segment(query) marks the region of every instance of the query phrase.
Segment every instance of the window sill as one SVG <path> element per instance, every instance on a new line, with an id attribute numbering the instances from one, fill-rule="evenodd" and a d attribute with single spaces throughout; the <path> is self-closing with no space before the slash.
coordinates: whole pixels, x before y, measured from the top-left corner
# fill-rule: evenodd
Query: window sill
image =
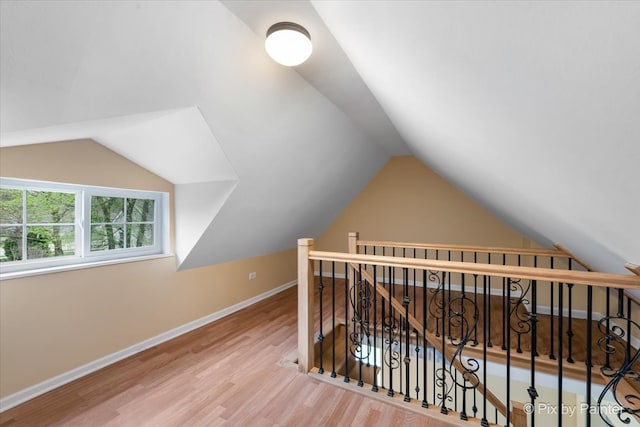
<path id="1" fill-rule="evenodd" d="M 150 260 L 163 258 L 174 257 L 174 254 L 155 254 L 153 255 L 149 255 L 133 257 L 108 260 L 87 262 L 75 264 L 65 265 L 12 272 L 0 273 L 0 280 L 7 280 L 27 277 L 41 275 L 77 270 L 98 267 L 125 263 L 145 261 Z"/>

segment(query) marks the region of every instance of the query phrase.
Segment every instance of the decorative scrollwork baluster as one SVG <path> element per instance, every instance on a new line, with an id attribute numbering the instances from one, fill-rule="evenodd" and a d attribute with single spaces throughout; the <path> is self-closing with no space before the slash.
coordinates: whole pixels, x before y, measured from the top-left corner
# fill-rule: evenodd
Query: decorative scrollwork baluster
<path id="1" fill-rule="evenodd" d="M 606 416 L 607 408 L 603 408 L 603 402 L 610 391 L 618 409 L 614 414 L 622 423 L 629 424 L 632 417 L 640 418 L 640 396 L 628 391 L 634 389 L 629 383 L 640 383 L 640 375 L 635 366 L 640 358 L 640 350 L 636 350 L 633 354 L 628 351 L 627 341 L 633 338 L 632 330 L 640 331 L 640 324 L 630 319 L 630 312 L 625 315 L 621 313 L 603 318 L 598 323 L 598 329 L 604 334 L 598 341 L 598 346 L 608 357 L 611 366 L 604 366 L 599 369 L 605 377 L 611 378 L 600 394 L 597 401 L 598 412 L 603 421 L 610 426 L 614 426 Z M 616 363 L 614 355 L 620 353 L 624 355 L 622 363 Z M 619 365 L 616 369 L 615 365 Z"/>
<path id="2" fill-rule="evenodd" d="M 447 404 L 454 401 L 453 395 L 459 390 L 465 398 L 467 392 L 476 389 L 480 383 L 477 373 L 481 367 L 477 359 L 464 357 L 463 353 L 466 345 L 471 344 L 475 335 L 479 317 L 479 309 L 475 300 L 468 297 L 464 290 L 460 295 L 445 297 L 445 280 L 441 280 L 437 274 L 429 272 L 429 277 L 439 285 L 432 292 L 432 296 L 429 306 L 429 313 L 443 326 L 436 329 L 436 335 L 442 338 L 442 346 L 443 352 L 446 345 L 445 340 L 456 348 L 449 364 L 445 366 L 444 353 L 442 366 L 435 370 L 438 393 L 436 394 L 442 413 L 448 413 Z M 467 419 L 464 402 L 463 409 L 460 415 L 462 419 Z M 448 331 L 444 329 L 448 324 Z"/>
<path id="3" fill-rule="evenodd" d="M 477 388 L 480 382 L 477 372 L 479 371 L 480 365 L 478 361 L 473 358 L 463 357 L 463 353 L 466 345 L 471 342 L 478 323 L 479 314 L 479 310 L 475 302 L 471 299 L 464 292 L 459 296 L 452 299 L 448 311 L 450 319 L 451 328 L 455 333 L 451 333 L 450 344 L 457 347 L 452 357 L 452 361 L 457 360 L 456 366 L 452 362 L 449 367 L 456 388 L 462 391 L 465 398 L 467 391 L 472 391 Z M 467 416 L 464 402 L 462 411 L 460 414 L 461 419 L 466 420 Z M 461 374 L 460 376 L 453 374 L 455 369 Z"/>
<path id="4" fill-rule="evenodd" d="M 369 311 L 371 307 L 371 286 L 365 280 L 361 280 L 353 284 L 350 290 L 350 302 L 353 309 L 353 313 L 352 324 L 353 328 L 350 337 L 350 346 L 349 350 L 352 357 L 361 362 L 367 362 L 372 349 L 369 316 Z"/>
<path id="5" fill-rule="evenodd" d="M 445 305 L 441 295 L 444 291 L 444 283 L 442 282 L 440 277 L 436 272 L 428 271 L 427 273 L 428 281 L 435 284 L 436 288 L 430 290 L 432 296 L 429 305 L 429 312 L 432 317 L 435 318 L 436 323 L 435 328 L 435 333 L 436 337 L 440 337 L 440 325 L 443 325 L 444 330 L 444 315 Z"/>
<path id="6" fill-rule="evenodd" d="M 318 337 L 319 347 L 319 368 L 318 373 L 323 375 L 324 371 L 323 360 L 324 343 L 323 324 L 323 292 L 324 288 L 323 279 L 323 267 L 322 260 L 319 260 L 319 279 L 318 283 L 319 301 L 319 320 L 320 318 L 319 327 L 319 333 Z"/>
<path id="7" fill-rule="evenodd" d="M 389 314 L 383 320 L 383 336 L 385 336 L 384 343 L 385 347 L 384 349 L 383 360 L 384 364 L 389 368 L 389 387 L 387 395 L 391 397 L 395 395 L 393 383 L 393 371 L 400 368 L 399 336 L 400 332 L 400 323 L 395 317 Z"/>
<path id="8" fill-rule="evenodd" d="M 521 340 L 522 336 L 530 333 L 531 329 L 531 324 L 527 307 L 529 303 L 527 297 L 532 283 L 529 280 L 525 288 L 521 279 L 509 279 L 509 302 L 510 306 L 509 321 L 509 328 L 516 333 L 517 339 L 517 352 L 522 354 Z M 515 293 L 516 296 L 510 296 Z"/>
<path id="9" fill-rule="evenodd" d="M 443 367 L 441 367 L 436 370 L 435 375 L 435 383 L 438 391 L 435 397 L 439 400 L 439 404 L 441 408 L 440 412 L 444 414 L 448 414 L 447 403 L 453 401 L 453 397 L 451 396 L 451 392 L 455 383 L 451 374 L 450 370 Z"/>

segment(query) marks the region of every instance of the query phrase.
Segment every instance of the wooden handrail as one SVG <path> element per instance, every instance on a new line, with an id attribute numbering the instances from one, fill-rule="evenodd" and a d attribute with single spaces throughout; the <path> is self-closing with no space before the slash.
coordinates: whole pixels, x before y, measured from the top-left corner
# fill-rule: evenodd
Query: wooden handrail
<path id="1" fill-rule="evenodd" d="M 640 276 L 640 265 L 638 265 L 631 263 L 626 263 L 625 266 L 625 268 L 637 275 Z"/>
<path id="2" fill-rule="evenodd" d="M 461 245 L 428 244 L 422 243 L 407 243 L 397 242 L 375 241 L 369 241 L 359 240 L 357 243 L 358 246 L 379 246 L 401 248 L 443 250 L 490 253 L 510 254 L 519 255 L 548 256 L 567 256 L 564 253 L 556 249 L 515 248 L 483 246 Z"/>
<path id="3" fill-rule="evenodd" d="M 311 250 L 309 254 L 309 259 L 360 264 L 372 264 L 389 267 L 410 268 L 425 270 L 445 271 L 455 273 L 464 273 L 556 282 L 628 289 L 640 289 L 640 276 L 636 276 L 594 272 L 575 271 L 528 267 L 507 266 L 464 262 L 407 258 L 373 255 L 352 254 Z"/>
<path id="4" fill-rule="evenodd" d="M 593 272 L 599 271 L 590 265 L 574 255 L 562 246 L 556 244 L 554 245 L 557 249 L 562 251 L 588 271 Z M 633 264 L 627 263 L 624 267 L 639 276 L 640 276 L 640 266 L 634 266 Z M 624 292 L 625 296 L 636 304 L 640 306 L 640 299 L 626 290 Z"/>
<path id="5" fill-rule="evenodd" d="M 442 354 L 459 372 L 464 373 L 465 369 L 460 360 L 454 357 L 454 348 L 446 346 L 442 349 L 442 342 L 436 335 L 425 328 L 422 323 L 409 313 L 407 313 L 407 320 L 411 327 L 424 334 L 424 337 L 428 343 Z M 373 285 L 380 296 L 392 305 L 394 309 L 404 316 L 405 312 L 405 308 L 403 304 L 390 294 L 389 290 L 385 288 L 381 283 L 375 282 L 369 272 L 359 269 L 357 264 L 351 264 L 351 270 L 356 271 L 369 283 Z M 478 392 L 486 396 L 487 400 L 503 415 L 506 416 L 507 407 L 502 401 L 489 390 L 485 388 L 483 384 L 479 382 L 477 388 Z"/>
<path id="6" fill-rule="evenodd" d="M 640 276 L 640 266 L 630 263 L 626 263 L 625 266 L 628 270 L 639 276 Z M 640 298 L 626 291 L 625 290 L 625 295 L 630 299 L 636 304 L 640 307 Z"/>

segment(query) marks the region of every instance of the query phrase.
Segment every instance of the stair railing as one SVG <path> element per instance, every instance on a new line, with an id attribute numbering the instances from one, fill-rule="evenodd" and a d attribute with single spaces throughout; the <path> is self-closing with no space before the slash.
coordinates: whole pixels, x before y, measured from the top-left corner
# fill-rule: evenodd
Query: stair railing
<path id="1" fill-rule="evenodd" d="M 510 266 L 476 262 L 478 255 L 457 260 L 428 259 L 428 247 L 423 247 L 425 258 L 372 254 L 319 252 L 313 249 L 313 239 L 300 239 L 299 244 L 299 367 L 302 372 L 314 371 L 323 377 L 330 365 L 330 378 L 341 377 L 347 384 L 354 378 L 360 388 L 367 382 L 375 394 L 385 389 L 388 397 L 401 396 L 404 402 L 416 402 L 427 411 L 436 406 L 441 414 L 456 414 L 462 420 L 510 425 L 523 418 L 523 407 L 531 426 L 548 414 L 541 414 L 541 388 L 536 385 L 537 372 L 554 368 L 557 379 L 555 394 L 556 424 L 561 426 L 566 414 L 558 410 L 568 403 L 562 399 L 564 374 L 582 375 L 587 405 L 583 410 L 586 425 L 590 425 L 592 417 L 599 415 L 610 426 L 615 419 L 623 420 L 638 416 L 635 370 L 639 353 L 633 347 L 632 329 L 640 327 L 631 317 L 630 305 L 617 312 L 615 318 L 599 319 L 597 336 L 591 326 L 584 327 L 588 344 L 596 342 L 601 354 L 594 358 L 592 345 L 587 345 L 582 368 L 571 370 L 576 361 L 563 359 L 574 337 L 565 335 L 565 325 L 572 322 L 565 315 L 568 305 L 563 301 L 579 298 L 587 314 L 586 326 L 593 323 L 593 289 L 640 289 L 640 277 L 581 271 L 558 270 L 536 266 L 543 253 L 524 251 L 534 266 Z M 556 285 L 557 297 L 551 304 L 550 313 L 539 313 L 539 289 Z M 324 342 L 325 325 L 334 330 L 337 317 L 344 321 L 344 342 L 336 342 L 336 334 L 332 333 L 332 342 Z M 501 319 L 518 318 L 524 332 L 515 331 L 510 321 L 490 323 L 490 311 L 496 311 Z M 528 359 L 530 378 L 526 384 L 512 375 Z M 504 368 L 496 374 L 503 377 L 504 387 L 495 391 L 496 361 L 502 362 Z M 349 245 L 352 252 L 374 245 L 362 245 L 354 232 Z M 548 335 L 548 341 L 557 345 L 551 352 L 540 347 L 541 335 Z M 548 326 L 550 318 L 556 321 L 547 334 L 538 334 L 541 320 Z M 600 383 L 598 401 L 592 406 L 592 389 Z M 500 348 L 492 349 L 492 335 L 502 338 Z M 617 413 L 602 414 L 610 406 L 612 393 Z M 336 357 L 344 357 L 340 373 L 335 371 Z M 547 255 L 568 258 L 567 254 L 558 249 Z M 527 395 L 530 401 L 523 405 L 515 403 Z M 520 265 L 525 254 L 514 252 Z M 545 391 L 546 407 L 553 399 Z M 343 276 L 336 275 L 336 265 L 344 272 Z M 501 299 L 492 309 L 490 300 Z M 574 295 L 574 285 L 582 289 Z M 319 272 L 319 280 L 315 281 L 314 272 Z"/>

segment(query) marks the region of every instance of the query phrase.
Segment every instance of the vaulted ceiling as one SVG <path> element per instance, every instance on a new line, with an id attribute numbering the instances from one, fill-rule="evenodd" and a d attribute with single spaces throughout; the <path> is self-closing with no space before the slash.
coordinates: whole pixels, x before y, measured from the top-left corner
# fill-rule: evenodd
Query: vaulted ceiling
<path id="1" fill-rule="evenodd" d="M 286 249 L 300 236 L 317 236 L 392 155 L 413 154 L 515 228 L 543 244 L 560 243 L 601 270 L 623 272 L 624 261 L 640 262 L 640 191 L 640 2 L 224 1 L 36 2 L 1 2 L 0 15 L 0 145 L 5 146 L 89 137 L 176 184 L 176 248 L 180 268 L 194 267 Z M 307 63 L 293 70 L 270 61 L 262 47 L 267 26 L 284 19 L 301 23 L 311 32 L 315 52 Z"/>

